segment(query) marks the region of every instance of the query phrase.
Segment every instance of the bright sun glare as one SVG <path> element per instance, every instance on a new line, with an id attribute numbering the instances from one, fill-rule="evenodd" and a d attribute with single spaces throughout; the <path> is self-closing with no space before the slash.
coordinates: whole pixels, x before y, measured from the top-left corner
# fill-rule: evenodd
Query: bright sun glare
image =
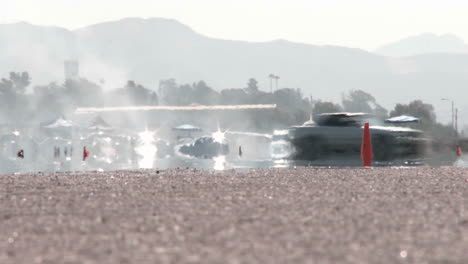
<path id="1" fill-rule="evenodd" d="M 156 156 L 157 149 L 154 143 L 155 141 L 155 132 L 149 131 L 146 129 L 142 132 L 138 134 L 140 141 L 140 145 L 136 148 L 136 152 L 142 157 L 139 161 L 139 167 L 142 168 L 153 168 L 154 160 Z"/>
<path id="2" fill-rule="evenodd" d="M 212 132 L 212 136 L 216 142 L 221 143 L 225 140 L 225 132 L 222 132 L 219 130 L 217 131 L 213 133 Z"/>

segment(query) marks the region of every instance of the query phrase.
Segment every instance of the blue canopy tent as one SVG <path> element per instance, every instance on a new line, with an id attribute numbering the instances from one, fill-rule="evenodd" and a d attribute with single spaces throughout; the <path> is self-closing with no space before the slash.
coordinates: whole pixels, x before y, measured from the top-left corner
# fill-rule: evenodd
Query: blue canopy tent
<path id="1" fill-rule="evenodd" d="M 77 125 L 73 122 L 69 120 L 67 120 L 62 117 L 47 123 L 43 124 L 42 125 L 43 128 L 48 128 L 52 129 L 61 128 L 70 128 L 77 127 Z"/>
<path id="2" fill-rule="evenodd" d="M 52 121 L 44 123 L 42 123 L 40 127 L 42 132 L 44 133 L 44 136 L 59 136 L 65 138 L 71 138 L 73 133 L 77 131 L 80 128 L 77 124 L 70 120 L 66 120 L 64 117 L 60 117 Z"/>
<path id="3" fill-rule="evenodd" d="M 96 116 L 91 122 L 89 127 L 88 128 L 89 131 L 97 131 L 110 132 L 114 130 L 114 128 L 107 123 L 101 116 Z"/>
<path id="4" fill-rule="evenodd" d="M 385 123 L 399 124 L 410 123 L 417 123 L 421 120 L 418 118 L 413 116 L 401 115 L 399 116 L 393 117 L 385 120 Z"/>
<path id="5" fill-rule="evenodd" d="M 189 124 L 185 124 L 175 127 L 174 126 L 171 130 L 176 131 L 181 133 L 177 136 L 177 139 L 186 138 L 192 138 L 192 133 L 197 132 L 202 132 L 202 129 L 199 127 L 194 126 Z"/>
<path id="6" fill-rule="evenodd" d="M 172 128 L 172 129 L 177 131 L 194 132 L 200 132 L 203 130 L 199 127 L 197 127 L 189 124 L 185 124 Z"/>

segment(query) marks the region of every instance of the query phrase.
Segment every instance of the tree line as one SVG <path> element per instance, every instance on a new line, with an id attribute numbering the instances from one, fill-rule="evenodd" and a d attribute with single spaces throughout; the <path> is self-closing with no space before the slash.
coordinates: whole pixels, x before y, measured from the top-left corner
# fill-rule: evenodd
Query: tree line
<path id="1" fill-rule="evenodd" d="M 414 126 L 428 130 L 436 128 L 443 133 L 451 133 L 449 128 L 437 123 L 434 107 L 420 100 L 415 100 L 405 104 L 398 104 L 390 111 L 381 106 L 371 94 L 361 90 L 352 90 L 342 95 L 341 104 L 327 101 L 317 100 L 304 96 L 299 88 L 286 88 L 278 89 L 273 92 L 265 92 L 260 90 L 257 81 L 251 77 L 243 88 L 231 88 L 218 91 L 209 86 L 206 82 L 200 81 L 189 84 L 178 84 L 175 79 L 161 80 L 158 89 L 150 89 L 136 82 L 131 80 L 119 88 L 108 91 L 104 91 L 100 85 L 84 78 L 76 79 L 69 79 L 60 84 L 53 82 L 47 85 L 34 86 L 31 92 L 26 92 L 31 82 L 31 76 L 26 72 L 11 72 L 8 77 L 2 78 L 0 82 L 0 106 L 1 112 L 0 119 L 2 123 L 41 121 L 50 120 L 61 115 L 70 116 L 79 107 L 129 106 L 134 105 L 171 105 L 178 106 L 198 104 L 203 105 L 263 104 L 277 104 L 278 108 L 274 116 L 274 123 L 276 127 L 282 126 L 299 125 L 308 120 L 313 115 L 332 112 L 363 112 L 372 114 L 379 118 L 386 118 L 401 115 L 411 115 L 420 118 L 421 122 Z M 266 117 L 260 114 L 256 123 L 263 128 L 267 128 L 261 119 Z"/>

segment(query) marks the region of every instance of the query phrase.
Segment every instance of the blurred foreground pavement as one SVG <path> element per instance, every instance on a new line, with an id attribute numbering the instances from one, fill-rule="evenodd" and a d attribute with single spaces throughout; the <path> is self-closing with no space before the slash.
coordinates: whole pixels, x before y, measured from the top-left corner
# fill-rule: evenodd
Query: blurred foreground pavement
<path id="1" fill-rule="evenodd" d="M 338 169 L 314 168 L 238 170 L 219 172 L 210 172 L 195 170 L 139 171 L 87 173 L 0 175 L 0 263 L 306 263 L 468 263 L 468 168 L 411 168 Z"/>

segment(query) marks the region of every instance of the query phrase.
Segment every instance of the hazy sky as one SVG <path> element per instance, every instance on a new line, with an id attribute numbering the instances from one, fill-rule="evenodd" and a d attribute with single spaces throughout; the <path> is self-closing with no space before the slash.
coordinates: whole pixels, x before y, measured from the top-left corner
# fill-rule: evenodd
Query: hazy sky
<path id="1" fill-rule="evenodd" d="M 333 44 L 372 50 L 382 45 L 411 35 L 429 32 L 438 34 L 453 33 L 468 41 L 468 1 L 464 0 L 0 0 L 0 23 L 24 21 L 42 25 L 55 25 L 73 29 L 104 21 L 114 20 L 126 17 L 156 17 L 173 18 L 192 27 L 195 31 L 211 37 L 253 41 L 265 41 L 279 38 L 294 41 L 316 44 Z"/>

